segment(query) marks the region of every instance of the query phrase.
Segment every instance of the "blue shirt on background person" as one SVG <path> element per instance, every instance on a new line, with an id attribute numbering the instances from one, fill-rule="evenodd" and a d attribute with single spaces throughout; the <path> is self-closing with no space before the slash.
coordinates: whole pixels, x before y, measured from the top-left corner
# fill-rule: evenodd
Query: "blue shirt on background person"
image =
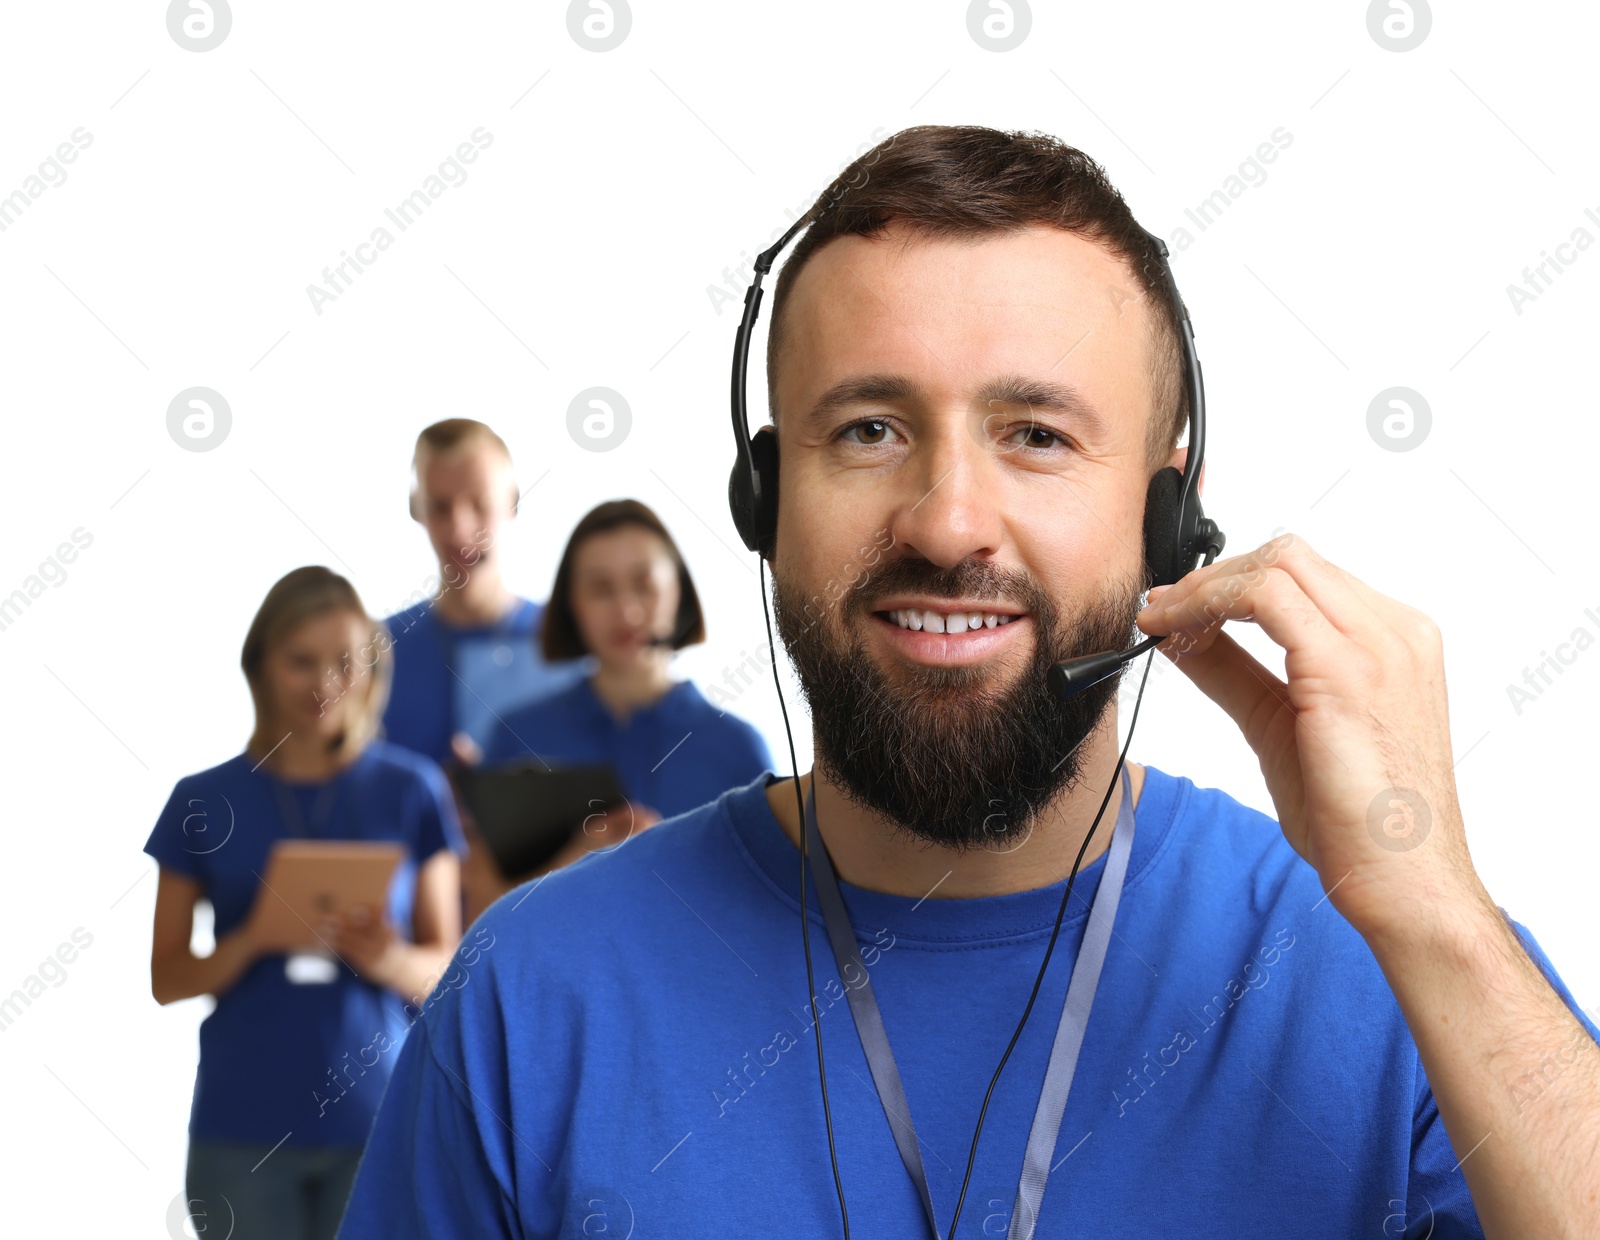
<path id="1" fill-rule="evenodd" d="M 221 997 L 199 1028 L 200 1053 L 188 1127 L 192 1140 L 359 1147 L 363 1145 L 400 1046 L 414 1021 L 399 997 L 340 964 L 332 982 L 289 981 L 283 953 L 260 957 Z M 213 907 L 215 936 L 219 939 L 242 924 L 253 906 L 273 843 L 299 832 L 285 820 L 277 788 L 289 791 L 300 820 L 317 838 L 400 842 L 407 852 L 391 883 L 386 914 L 401 935 L 410 933 L 418 867 L 442 849 L 466 850 L 452 796 L 440 768 L 406 749 L 374 739 L 347 768 L 325 783 L 287 782 L 256 766 L 248 752 L 177 782 L 143 849 L 162 866 L 196 881 Z"/>
<path id="2" fill-rule="evenodd" d="M 518 596 L 504 618 L 495 624 L 456 626 L 442 620 L 432 603 L 425 600 L 386 618 L 393 650 L 393 681 L 383 718 L 385 738 L 445 765 L 453 759 L 452 737 L 463 732 L 482 748 L 503 717 L 539 695 L 566 688 L 587 674 L 583 660 L 552 663 L 541 657 L 536 640 L 544 605 Z"/>
<path id="3" fill-rule="evenodd" d="M 568 687 L 527 704 L 496 725 L 484 747 L 484 766 L 504 765 L 535 754 L 550 765 L 607 764 L 614 768 L 629 800 L 650 807 L 668 819 L 717 798 L 725 790 L 748 783 L 756 775 L 772 769 L 772 757 L 763 736 L 745 720 L 720 712 L 691 681 L 679 681 L 654 703 L 636 708 L 621 722 L 597 695 L 592 680 L 586 677 Z"/>
<path id="4" fill-rule="evenodd" d="M 428 1240 L 593 1234 L 835 1236 L 839 1219 L 820 1102 L 804 961 L 797 938 L 796 850 L 771 812 L 765 775 L 676 820 L 501 898 L 479 921 L 497 945 L 475 958 L 470 984 L 439 994 L 399 1056 L 339 1233 L 339 1240 Z M 1482 1230 L 1406 1021 L 1372 954 L 1271 819 L 1226 795 L 1146 766 L 1125 887 L 1041 1207 L 1040 1234 L 1228 1237 L 1275 1235 L 1482 1237 Z M 983 1093 L 1014 1026 L 994 1013 L 1029 993 L 1062 895 L 1062 884 L 998 896 L 912 900 L 839 883 L 893 1041 L 939 1219 L 950 1220 Z M 923 1236 L 927 1224 L 875 1092 L 811 886 L 809 929 L 839 1158 L 855 1235 Z M 1028 1024 L 993 1097 L 962 1219 L 963 1235 L 1004 1235 L 1056 1020 L 1044 1011 Z M 1063 994 L 1107 856 L 1081 871 L 1043 989 Z M 1531 936 L 1515 925 L 1524 947 L 1591 1037 L 1600 1038 Z"/>

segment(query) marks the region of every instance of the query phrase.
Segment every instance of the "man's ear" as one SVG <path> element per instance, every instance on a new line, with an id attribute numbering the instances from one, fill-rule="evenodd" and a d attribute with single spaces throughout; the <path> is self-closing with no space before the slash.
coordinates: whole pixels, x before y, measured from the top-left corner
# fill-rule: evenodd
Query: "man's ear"
<path id="1" fill-rule="evenodd" d="M 1185 469 L 1189 448 L 1185 446 L 1174 449 L 1167 463 L 1168 466 L 1178 469 L 1180 473 Z M 1197 484 L 1197 493 L 1203 497 L 1206 463 L 1202 463 L 1199 478 Z"/>

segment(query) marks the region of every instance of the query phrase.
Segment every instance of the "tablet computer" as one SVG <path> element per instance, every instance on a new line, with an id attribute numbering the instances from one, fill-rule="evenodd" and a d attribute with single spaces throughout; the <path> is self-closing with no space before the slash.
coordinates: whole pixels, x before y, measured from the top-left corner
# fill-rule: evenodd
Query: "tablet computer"
<path id="1" fill-rule="evenodd" d="M 548 769 L 532 761 L 491 768 L 459 768 L 454 774 L 463 799 L 500 873 L 508 880 L 519 880 L 548 863 L 575 835 L 590 816 L 603 815 L 627 800 L 614 768 L 604 764 L 576 765 Z"/>
<path id="2" fill-rule="evenodd" d="M 255 912 L 257 939 L 266 952 L 328 949 L 318 934 L 323 920 L 364 904 L 386 910 L 391 881 L 406 852 L 402 843 L 383 841 L 278 840 L 269 855 Z"/>

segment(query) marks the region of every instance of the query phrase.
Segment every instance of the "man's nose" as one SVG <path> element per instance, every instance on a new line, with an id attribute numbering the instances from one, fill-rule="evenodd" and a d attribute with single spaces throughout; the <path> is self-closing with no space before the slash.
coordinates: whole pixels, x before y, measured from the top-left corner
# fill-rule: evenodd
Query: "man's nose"
<path id="1" fill-rule="evenodd" d="M 962 419 L 952 419 L 947 430 L 915 446 L 897 481 L 901 491 L 890 525 L 896 544 L 915 552 L 945 568 L 968 558 L 991 556 L 999 550 L 1003 526 L 990 453 L 966 432 Z"/>

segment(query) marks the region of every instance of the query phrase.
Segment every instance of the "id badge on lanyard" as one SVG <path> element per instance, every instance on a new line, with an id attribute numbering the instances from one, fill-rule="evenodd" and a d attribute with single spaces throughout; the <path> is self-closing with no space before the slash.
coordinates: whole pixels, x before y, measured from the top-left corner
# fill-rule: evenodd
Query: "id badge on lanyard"
<path id="1" fill-rule="evenodd" d="M 292 838 L 321 838 L 330 819 L 338 788 L 337 781 L 331 781 L 319 790 L 309 824 L 301 813 L 293 792 L 282 782 L 274 780 L 286 834 Z M 285 956 L 284 967 L 286 980 L 295 985 L 328 985 L 339 979 L 339 965 L 331 948 L 324 947 L 316 950 L 302 949 L 292 951 Z"/>

